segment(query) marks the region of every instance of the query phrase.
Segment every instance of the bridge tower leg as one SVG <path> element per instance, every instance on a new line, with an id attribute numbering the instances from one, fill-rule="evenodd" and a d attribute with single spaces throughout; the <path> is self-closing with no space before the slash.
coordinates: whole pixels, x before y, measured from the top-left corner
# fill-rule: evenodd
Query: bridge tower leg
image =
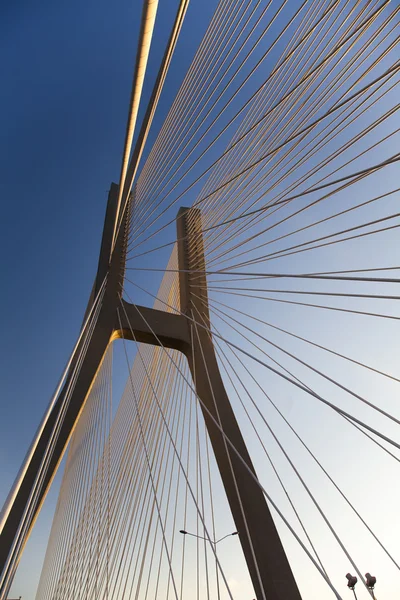
<path id="1" fill-rule="evenodd" d="M 222 380 L 213 344 L 208 305 L 207 284 L 200 209 L 180 208 L 177 221 L 178 255 L 179 266 L 181 311 L 204 326 L 191 326 L 192 339 L 187 356 L 197 393 L 202 402 L 203 415 L 227 497 L 239 536 L 256 595 L 258 600 L 300 600 L 301 597 L 263 492 L 251 474 L 256 474 Z M 221 433 L 221 428 L 232 443 L 248 467 L 246 468 Z M 220 427 L 216 426 L 211 414 Z"/>
<path id="2" fill-rule="evenodd" d="M 81 342 L 77 346 L 62 387 L 47 411 L 0 515 L 0 600 L 5 600 L 24 547 L 84 406 L 109 344 L 118 337 L 178 350 L 186 355 L 202 406 L 205 421 L 235 523 L 239 533 L 244 554 L 258 600 L 302 600 L 263 494 L 257 483 L 234 452 L 227 445 L 221 429 L 232 443 L 250 470 L 256 475 L 222 381 L 213 345 L 212 336 L 208 330 L 210 324 L 205 274 L 189 272 L 195 270 L 205 271 L 205 263 L 200 212 L 196 209 L 180 209 L 177 220 L 181 310 L 183 314 L 174 314 L 150 308 L 132 305 L 121 298 L 125 264 L 127 223 L 129 218 L 129 206 L 122 220 L 116 243 L 112 247 L 112 235 L 117 217 L 116 212 L 118 186 L 112 183 L 109 196 L 97 272 L 85 317 Z M 85 320 L 95 306 L 97 313 L 96 321 Z M 191 317 L 207 327 L 189 325 Z M 94 304 L 101 289 L 102 301 Z"/>

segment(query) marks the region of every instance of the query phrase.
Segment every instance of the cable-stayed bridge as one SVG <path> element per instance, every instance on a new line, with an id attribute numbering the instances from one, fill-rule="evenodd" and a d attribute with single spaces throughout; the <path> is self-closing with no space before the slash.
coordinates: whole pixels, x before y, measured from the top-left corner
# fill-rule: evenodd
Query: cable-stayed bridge
<path id="1" fill-rule="evenodd" d="M 197 51 L 154 140 L 149 136 L 174 64 L 189 2 L 176 2 L 176 15 L 143 117 L 138 117 L 159 2 L 145 0 L 119 181 L 109 191 L 97 272 L 79 337 L 2 512 L 0 557 L 1 598 L 6 598 L 24 548 L 64 453 L 66 457 L 60 493 L 36 598 L 238 598 L 234 582 L 228 573 L 237 556 L 257 600 L 345 597 L 347 571 L 358 577 L 357 596 L 375 595 L 365 582 L 365 571 L 381 568 L 383 589 L 396 591 L 399 565 L 396 514 L 400 452 L 397 361 L 398 293 L 398 161 L 399 7 L 396 2 L 220 0 Z M 115 397 L 116 347 L 125 373 L 125 391 Z"/>

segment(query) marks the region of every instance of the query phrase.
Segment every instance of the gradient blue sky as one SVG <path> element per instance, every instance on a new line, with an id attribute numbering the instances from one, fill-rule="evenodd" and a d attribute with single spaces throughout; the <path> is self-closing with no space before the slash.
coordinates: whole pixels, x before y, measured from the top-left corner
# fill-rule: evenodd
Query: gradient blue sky
<path id="1" fill-rule="evenodd" d="M 0 98 L 2 125 L 2 142 L 0 146 L 0 187 L 2 202 L 2 228 L 3 284 L 0 299 L 2 335 L 0 449 L 0 504 L 6 496 L 76 339 L 94 276 L 109 184 L 118 179 L 140 18 L 141 2 L 124 0 L 114 3 L 92 0 L 57 3 L 44 0 L 38 4 L 25 1 L 5 2 L 0 6 L 0 51 L 3 83 Z M 162 104 L 156 116 L 154 132 L 162 121 L 210 19 L 215 2 L 207 0 L 190 5 Z M 29 554 L 13 592 L 29 600 L 33 597 L 56 496 L 53 490 L 28 547 Z M 177 2 L 173 0 L 161 0 L 149 65 L 149 73 L 154 77 L 166 40 Z M 306 327 L 317 336 L 319 324 L 317 320 Z M 144 93 L 148 97 L 152 82 L 152 76 L 146 82 Z M 291 411 L 292 391 L 283 399 Z M 322 446 L 326 431 L 317 433 Z M 396 238 L 394 233 L 388 243 L 394 247 Z M 393 354 L 386 363 L 394 367 Z M 303 421 L 304 432 L 312 426 Z M 368 387 L 367 382 L 359 381 L 360 387 Z M 360 350 L 354 340 L 354 352 Z"/>

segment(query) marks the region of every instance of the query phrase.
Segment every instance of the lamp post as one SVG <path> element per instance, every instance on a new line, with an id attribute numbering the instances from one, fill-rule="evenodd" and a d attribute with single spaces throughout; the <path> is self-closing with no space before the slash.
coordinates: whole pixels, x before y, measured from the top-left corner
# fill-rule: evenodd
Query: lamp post
<path id="1" fill-rule="evenodd" d="M 367 572 L 365 575 L 366 580 L 366 584 L 367 588 L 371 591 L 372 595 L 372 597 L 376 600 L 375 598 L 374 591 L 373 592 L 376 582 L 376 577 Z"/>
<path id="2" fill-rule="evenodd" d="M 217 540 L 211 540 L 210 538 L 206 538 L 182 529 L 183 530 L 179 530 L 180 533 L 184 535 L 184 536 L 189 535 L 198 539 L 203 539 L 201 540 L 209 541 L 214 547 L 215 557 L 216 555 L 216 545 L 228 537 L 238 535 L 239 532 L 237 531 L 227 534 L 221 538 Z M 220 600 L 220 596 L 218 580 L 218 569 L 216 565 L 217 588 L 218 592 L 218 600 Z"/>
<path id="3" fill-rule="evenodd" d="M 352 576 L 349 572 L 348 574 L 347 572 L 346 577 L 348 581 L 347 587 L 351 590 L 352 590 L 355 598 L 357 600 L 357 598 L 355 590 L 355 586 L 357 582 L 358 581 L 356 576 Z"/>

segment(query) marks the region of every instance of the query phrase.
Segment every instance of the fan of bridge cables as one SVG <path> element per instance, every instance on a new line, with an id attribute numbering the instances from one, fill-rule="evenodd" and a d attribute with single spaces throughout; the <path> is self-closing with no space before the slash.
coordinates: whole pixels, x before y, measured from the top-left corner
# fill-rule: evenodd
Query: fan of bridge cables
<path id="1" fill-rule="evenodd" d="M 390 1 L 358 0 L 312 1 L 220 0 L 179 89 L 166 70 L 179 71 L 179 32 L 191 19 L 191 6 L 181 1 L 170 43 L 173 50 L 159 75 L 148 111 L 152 119 L 158 104 L 166 106 L 164 123 L 136 136 L 134 168 L 122 169 L 129 206 L 129 225 L 123 298 L 134 304 L 180 314 L 176 216 L 180 206 L 198 208 L 201 222 L 189 216 L 187 244 L 202 243 L 205 259 L 190 273 L 198 308 L 187 318 L 193 331 L 206 327 L 212 338 L 221 376 L 303 598 L 311 599 L 348 596 L 345 574 L 350 571 L 359 578 L 358 597 L 367 598 L 372 592 L 363 585 L 365 571 L 376 572 L 378 596 L 392 598 L 400 593 L 399 521 L 400 425 L 398 360 L 400 339 L 399 152 L 399 3 Z M 239 541 L 230 511 L 186 358 L 176 350 L 119 340 L 109 348 L 72 438 L 37 599 L 253 599 L 254 595 Z M 113 381 L 117 372 L 126 378 L 124 389 Z"/>

